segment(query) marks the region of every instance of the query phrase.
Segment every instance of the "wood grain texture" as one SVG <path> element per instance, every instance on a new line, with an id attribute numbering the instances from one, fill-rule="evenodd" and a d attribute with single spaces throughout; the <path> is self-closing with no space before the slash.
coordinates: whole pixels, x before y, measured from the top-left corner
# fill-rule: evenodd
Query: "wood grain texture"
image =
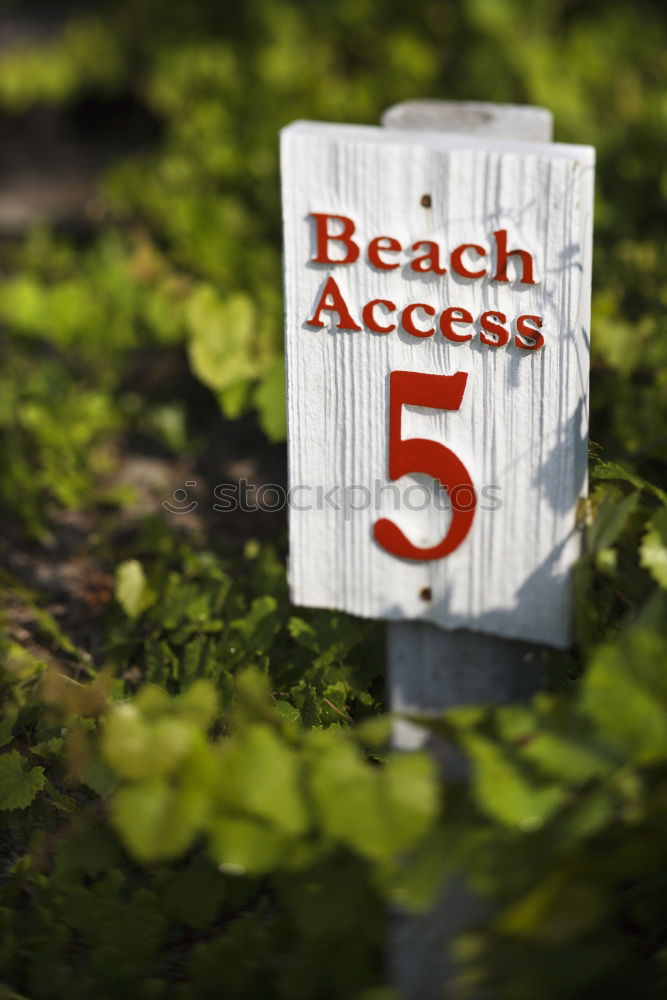
<path id="1" fill-rule="evenodd" d="M 432 130 L 471 134 L 508 140 L 547 142 L 552 140 L 553 117 L 549 109 L 527 105 L 494 104 L 487 102 L 416 99 L 401 102 L 386 109 L 381 118 L 384 127 L 417 130 Z"/>
<path id="2" fill-rule="evenodd" d="M 514 640 L 462 630 L 447 631 L 419 621 L 389 622 L 387 630 L 387 662 L 390 709 L 396 716 L 393 728 L 393 746 L 405 750 L 429 747 L 446 781 L 468 778 L 468 764 L 459 752 L 444 740 L 428 736 L 427 728 L 412 725 L 401 717 L 404 713 L 437 714 L 450 706 L 480 703 L 502 703 L 528 697 L 539 688 L 544 671 L 545 649 Z M 450 879 L 433 909 L 419 916 L 394 910 L 388 955 L 392 982 L 409 1000 L 442 1000 L 455 971 L 449 950 L 457 934 L 488 914 L 488 904 L 473 895 L 459 879 Z M 466 102 L 410 101 L 386 110 L 382 123 L 399 127 L 427 127 L 453 131 L 475 130 L 514 139 L 551 140 L 551 116 L 546 109 L 477 103 L 472 110 Z"/>
<path id="3" fill-rule="evenodd" d="M 580 547 L 574 518 L 578 498 L 586 489 L 589 298 L 592 213 L 593 151 L 589 148 L 372 127 L 296 123 L 282 132 L 290 488 L 303 487 L 290 509 L 290 586 L 296 604 L 336 608 L 367 617 L 427 621 L 447 629 L 465 629 L 565 647 L 570 642 L 570 573 Z M 436 489 L 427 477 L 401 479 L 401 509 L 396 513 L 387 475 L 389 371 L 469 374 L 462 407 L 456 413 L 404 406 L 403 437 L 425 437 L 445 444 L 460 456 L 471 473 L 481 501 L 472 528 L 462 546 L 445 559 L 423 563 L 398 559 L 382 550 L 372 538 L 373 522 L 390 515 L 416 545 L 434 544 L 446 531 L 448 514 L 435 506 Z M 507 228 L 511 248 L 522 247 L 534 254 L 540 283 L 533 285 L 464 279 L 452 274 L 417 276 L 403 264 L 397 271 L 378 272 L 364 257 L 348 266 L 311 265 L 313 232 L 309 212 L 336 213 L 354 219 L 360 244 L 377 235 L 392 235 L 408 246 L 418 239 L 435 240 L 447 253 L 462 242 L 491 246 L 492 231 Z M 385 335 L 312 328 L 306 324 L 328 275 L 333 273 L 357 322 L 364 303 L 381 296 L 403 306 L 414 301 L 469 309 L 476 318 L 483 310 L 500 309 L 510 320 L 522 313 L 544 316 L 545 347 L 538 351 L 488 347 L 478 341 L 452 344 L 440 334 L 421 340 L 399 331 Z M 405 490 L 417 482 L 432 490 L 433 500 L 426 510 L 406 510 Z M 491 487 L 503 505 L 493 510 L 494 501 L 483 496 Z M 421 504 L 423 495 L 412 492 L 413 503 Z M 423 194 L 429 194 L 431 207 L 422 206 Z"/>

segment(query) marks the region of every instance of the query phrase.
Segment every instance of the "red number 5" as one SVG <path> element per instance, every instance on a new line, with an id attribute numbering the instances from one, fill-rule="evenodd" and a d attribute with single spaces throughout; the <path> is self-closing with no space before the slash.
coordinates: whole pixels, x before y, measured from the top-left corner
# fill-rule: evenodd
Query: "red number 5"
<path id="1" fill-rule="evenodd" d="M 438 544 L 426 548 L 413 545 L 396 524 L 387 518 L 379 519 L 374 526 L 374 536 L 379 545 L 390 553 L 401 558 L 424 561 L 440 559 L 450 554 L 462 543 L 471 527 L 477 504 L 476 493 L 468 471 L 459 458 L 443 444 L 422 438 L 403 439 L 401 435 L 402 408 L 404 404 L 416 405 L 446 410 L 456 410 L 460 408 L 468 377 L 464 372 L 448 375 L 440 375 L 394 370 L 390 375 L 389 472 L 389 479 L 394 480 L 412 473 L 426 473 L 441 483 L 452 499 L 452 516 L 448 531 Z M 456 496 L 464 490 L 469 496 L 469 505 L 464 509 L 456 505 Z"/>

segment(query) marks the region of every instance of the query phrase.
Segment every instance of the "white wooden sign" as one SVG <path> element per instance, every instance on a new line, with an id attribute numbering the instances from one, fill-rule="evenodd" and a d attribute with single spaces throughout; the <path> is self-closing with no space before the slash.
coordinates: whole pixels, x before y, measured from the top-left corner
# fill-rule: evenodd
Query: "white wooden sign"
<path id="1" fill-rule="evenodd" d="M 575 508 L 586 487 L 590 282 L 594 151 L 589 147 L 360 126 L 297 122 L 282 131 L 290 502 L 290 586 L 295 604 L 339 609 L 371 618 L 426 620 L 447 629 L 459 628 L 562 646 L 570 643 L 571 569 L 580 549 Z"/>

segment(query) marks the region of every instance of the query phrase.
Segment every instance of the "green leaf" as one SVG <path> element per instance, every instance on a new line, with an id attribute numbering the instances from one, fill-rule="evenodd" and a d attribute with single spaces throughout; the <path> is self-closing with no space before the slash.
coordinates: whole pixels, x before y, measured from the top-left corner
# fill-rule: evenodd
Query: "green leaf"
<path id="1" fill-rule="evenodd" d="M 656 485 L 650 482 L 637 474 L 630 472 L 614 462 L 606 462 L 598 460 L 594 466 L 592 472 L 592 478 L 599 480 L 619 480 L 629 483 L 639 489 L 644 490 L 656 496 L 663 504 L 667 505 L 667 493 Z"/>
<path id="2" fill-rule="evenodd" d="M 609 746 L 601 744 L 599 733 L 591 728 L 587 720 L 577 715 L 571 706 L 544 702 L 549 709 L 548 715 L 540 714 L 528 706 L 518 705 L 503 706 L 497 710 L 497 722 L 499 731 L 518 758 L 526 760 L 535 765 L 546 775 L 561 782 L 577 785 L 612 773 L 621 763 L 618 754 L 614 754 Z"/>
<path id="3" fill-rule="evenodd" d="M 67 813 L 74 813 L 78 811 L 79 805 L 76 799 L 63 793 L 57 788 L 47 779 L 44 784 L 44 788 L 55 807 Z"/>
<path id="4" fill-rule="evenodd" d="M 617 804 L 609 784 L 599 784 L 591 787 L 577 800 L 568 805 L 558 819 L 555 834 L 560 842 L 573 841 L 578 841 L 594 835 L 601 829 L 616 818 Z"/>
<path id="5" fill-rule="evenodd" d="M 19 752 L 11 751 L 0 756 L 0 809 L 9 810 L 22 809 L 30 805 L 36 796 L 45 786 L 46 780 L 43 768 L 39 767 L 27 767 L 25 760 Z"/>
<path id="6" fill-rule="evenodd" d="M 286 422 L 285 373 L 284 362 L 282 358 L 278 358 L 263 376 L 255 391 L 253 400 L 259 414 L 260 425 L 269 439 L 273 441 L 283 441 L 287 432 Z"/>
<path id="7" fill-rule="evenodd" d="M 614 544 L 629 519 L 638 506 L 640 495 L 636 490 L 624 497 L 619 498 L 618 491 L 615 487 L 605 487 L 612 492 L 605 494 L 597 511 L 595 521 L 590 531 L 590 540 L 592 549 L 597 552 L 602 552 Z"/>
<path id="8" fill-rule="evenodd" d="M 266 725 L 255 724 L 249 726 L 237 740 L 224 742 L 221 748 L 222 764 L 218 794 L 220 803 L 228 810 L 250 814 L 287 833 L 294 835 L 305 831 L 309 823 L 309 815 L 301 786 L 300 761 L 296 754 Z"/>
<path id="9" fill-rule="evenodd" d="M 143 568 L 138 560 L 132 559 L 121 564 L 117 569 L 116 573 L 115 596 L 128 616 L 133 619 L 138 617 L 154 602 L 155 597 L 146 580 Z"/>
<path id="10" fill-rule="evenodd" d="M 562 734 L 547 730 L 543 730 L 536 733 L 525 746 L 521 748 L 520 755 L 539 767 L 544 773 L 557 780 L 573 784 L 583 783 L 593 778 L 600 778 L 613 772 L 619 764 L 618 758 L 603 749 L 592 740 L 588 742 L 581 738 L 577 739 L 572 734 Z"/>
<path id="11" fill-rule="evenodd" d="M 159 778 L 151 778 L 118 790 L 113 798 L 111 812 L 113 823 L 129 850 L 141 861 L 154 861 L 177 856 L 185 851 L 203 825 L 207 812 L 208 805 L 205 796 L 195 786 L 174 787 Z"/>
<path id="12" fill-rule="evenodd" d="M 393 839 L 395 844 L 394 850 L 400 850 L 415 842 L 429 830 L 439 813 L 441 790 L 434 762 L 427 753 L 405 753 L 392 755 L 378 771 L 379 794 L 386 813 L 385 820 L 387 827 L 385 837 L 387 849 L 391 850 L 388 840 Z"/>
<path id="13" fill-rule="evenodd" d="M 387 715 L 370 717 L 361 722 L 355 727 L 354 734 L 356 738 L 361 744 L 366 746 L 375 750 L 383 748 L 389 745 L 391 738 L 393 722 L 391 716 Z"/>
<path id="14" fill-rule="evenodd" d="M 114 792 L 119 785 L 119 780 L 116 774 L 102 757 L 94 757 L 90 763 L 85 767 L 81 778 L 82 782 L 98 795 L 102 798 L 106 798 Z"/>
<path id="15" fill-rule="evenodd" d="M 5 702 L 3 706 L 4 717 L 0 721 L 0 747 L 6 745 L 12 738 L 13 729 L 18 713 L 18 707 Z"/>
<path id="16" fill-rule="evenodd" d="M 378 869 L 379 880 L 385 892 L 393 902 L 403 908 L 417 912 L 426 910 L 435 904 L 447 877 L 455 869 L 457 860 L 448 839 L 441 828 L 436 827 L 417 843 L 412 850 Z"/>
<path id="17" fill-rule="evenodd" d="M 351 746 L 340 742 L 331 742 L 322 738 L 325 734 L 317 733 L 317 753 L 309 778 L 309 786 L 323 831 L 329 837 L 347 844 L 364 855 L 377 856 L 384 854 L 381 847 L 384 830 L 383 819 L 377 795 L 375 777 L 368 766 L 364 765 Z"/>
<path id="18" fill-rule="evenodd" d="M 584 679 L 580 700 L 581 707 L 597 724 L 603 733 L 631 754 L 636 763 L 646 764 L 667 759 L 667 672 L 664 667 L 667 660 L 667 642 L 655 633 L 643 629 L 635 628 L 626 633 L 622 638 L 599 649 L 595 655 Z"/>
<path id="19" fill-rule="evenodd" d="M 275 703 L 273 709 L 276 715 L 281 721 L 287 725 L 298 725 L 300 718 L 300 711 L 288 701 L 280 700 Z"/>
<path id="20" fill-rule="evenodd" d="M 172 717 L 165 717 L 149 722 L 144 719 L 136 704 L 126 703 L 115 707 L 108 717 L 103 736 L 102 747 L 105 758 L 119 776 L 129 779 L 137 779 L 158 775 L 165 775 L 175 770 L 192 748 L 195 732 L 187 721 Z"/>
<path id="21" fill-rule="evenodd" d="M 81 662 L 85 662 L 85 658 L 60 627 L 52 615 L 35 604 L 32 604 L 31 610 L 41 629 L 52 642 L 63 651 L 73 656 Z"/>
<path id="22" fill-rule="evenodd" d="M 540 784 L 525 773 L 518 763 L 510 758 L 504 748 L 478 734 L 468 733 L 462 741 L 474 764 L 473 778 L 473 793 L 481 809 L 502 824 L 528 832 L 532 832 L 542 827 L 549 818 L 560 809 L 564 801 L 563 789 L 552 784 Z"/>
<path id="23" fill-rule="evenodd" d="M 278 606 L 276 599 L 268 594 L 254 599 L 249 609 L 243 618 L 236 619 L 231 624 L 232 628 L 242 637 L 252 651 L 262 650 L 278 629 L 279 625 L 276 614 Z"/>
<path id="24" fill-rule="evenodd" d="M 253 721 L 266 718 L 272 710 L 272 701 L 269 680 L 265 674 L 255 667 L 251 666 L 238 673 L 235 679 L 235 713 L 237 717 Z"/>
<path id="25" fill-rule="evenodd" d="M 259 874 L 281 866 L 289 856 L 288 847 L 291 840 L 286 833 L 275 827 L 249 817 L 231 816 L 221 816 L 214 819 L 209 826 L 212 853 L 221 872 L 234 875 Z"/>
<path id="26" fill-rule="evenodd" d="M 385 767 L 375 767 L 363 761 L 351 745 L 332 739 L 322 732 L 313 735 L 311 743 L 315 752 L 309 783 L 323 831 L 328 837 L 346 844 L 363 855 L 377 859 L 389 859 L 402 850 L 406 849 L 427 832 L 438 812 L 439 790 L 432 761 L 424 754 L 404 754 L 393 757 Z"/>
<path id="27" fill-rule="evenodd" d="M 663 508 L 656 513 L 649 523 L 649 529 L 642 539 L 640 550 L 640 565 L 649 570 L 653 577 L 663 588 L 667 589 L 667 508 Z"/>
<path id="28" fill-rule="evenodd" d="M 243 385 L 261 374 L 261 366 L 257 348 L 257 315 L 252 300 L 245 294 L 237 293 L 222 301 L 211 286 L 201 285 L 191 297 L 186 310 L 186 318 L 190 334 L 188 346 L 190 364 L 194 373 L 206 386 L 223 395 L 227 416 L 239 416 L 244 402 Z M 228 396 L 227 391 L 241 388 L 241 395 Z"/>
<path id="29" fill-rule="evenodd" d="M 47 740 L 42 741 L 34 745 L 30 748 L 30 752 L 34 755 L 46 758 L 50 756 L 59 756 L 62 750 L 64 743 L 64 737 L 53 737 Z"/>
<path id="30" fill-rule="evenodd" d="M 290 635 L 298 642 L 310 648 L 317 635 L 316 631 L 310 623 L 299 617 L 290 617 L 287 627 Z"/>
<path id="31" fill-rule="evenodd" d="M 219 710 L 217 693 L 214 686 L 209 680 L 201 678 L 196 681 L 175 699 L 174 707 L 176 711 L 204 731 L 208 730 L 216 718 Z"/>
<path id="32" fill-rule="evenodd" d="M 58 870 L 71 878 L 74 873 L 80 872 L 93 878 L 122 865 L 123 855 L 120 845 L 111 827 L 105 823 L 99 823 L 77 829 L 59 843 L 56 851 Z"/>

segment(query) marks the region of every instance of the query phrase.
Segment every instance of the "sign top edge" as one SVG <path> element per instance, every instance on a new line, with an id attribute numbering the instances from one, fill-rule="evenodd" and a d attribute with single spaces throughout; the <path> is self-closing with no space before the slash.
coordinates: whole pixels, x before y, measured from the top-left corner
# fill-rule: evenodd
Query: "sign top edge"
<path id="1" fill-rule="evenodd" d="M 457 149 L 484 150 L 565 158 L 575 160 L 587 166 L 593 166 L 595 162 L 595 147 L 587 145 L 535 141 L 482 136 L 468 133 L 417 129 L 407 129 L 366 125 L 297 120 L 282 128 L 280 133 L 282 139 L 298 135 L 372 143 L 382 145 L 421 146 L 444 150 Z"/>

